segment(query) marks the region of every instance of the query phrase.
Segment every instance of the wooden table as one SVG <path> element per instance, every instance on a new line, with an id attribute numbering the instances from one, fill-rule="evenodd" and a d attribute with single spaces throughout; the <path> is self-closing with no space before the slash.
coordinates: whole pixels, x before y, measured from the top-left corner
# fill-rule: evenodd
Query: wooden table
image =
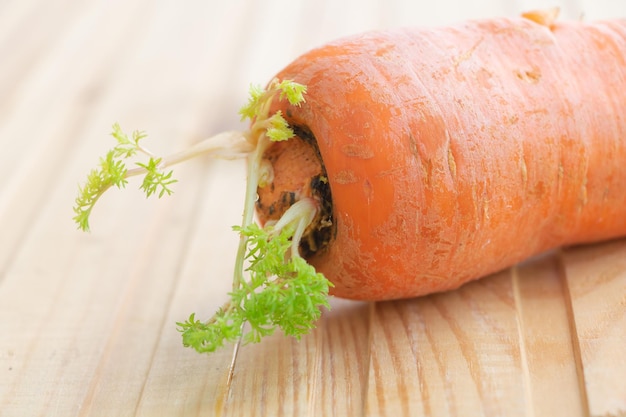
<path id="1" fill-rule="evenodd" d="M 204 356 L 183 348 L 175 324 L 194 312 L 206 318 L 226 299 L 237 240 L 229 227 L 239 223 L 245 176 L 243 163 L 201 159 L 178 168 L 174 197 L 146 201 L 132 180 L 125 192 L 108 192 L 93 214 L 91 234 L 79 233 L 72 222 L 72 206 L 78 184 L 112 144 L 108 134 L 114 121 L 127 130 L 147 130 L 149 147 L 158 154 L 169 154 L 218 131 L 243 128 L 236 111 L 245 101 L 249 83 L 263 83 L 298 54 L 325 41 L 362 30 L 403 25 L 444 24 L 467 18 L 517 14 L 542 2 L 486 0 L 473 4 L 464 0 L 410 1 L 177 1 L 133 0 L 97 1 L 59 0 L 40 1 L 0 0 L 0 385 L 0 416 L 277 416 L 474 416 L 626 416 L 626 240 L 555 252 L 444 294 L 397 302 L 365 303 L 332 300 L 333 309 L 323 315 L 315 332 L 298 342 L 279 335 L 241 349 L 230 384 L 227 380 L 232 348 Z M 564 18 L 626 17 L 626 2 L 609 0 L 552 1 L 561 7 Z"/>

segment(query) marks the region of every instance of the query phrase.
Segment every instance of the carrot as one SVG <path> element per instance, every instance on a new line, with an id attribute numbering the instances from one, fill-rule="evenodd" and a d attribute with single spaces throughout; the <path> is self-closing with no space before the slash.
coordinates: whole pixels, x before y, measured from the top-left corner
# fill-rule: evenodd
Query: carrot
<path id="1" fill-rule="evenodd" d="M 143 175 L 142 189 L 149 195 L 171 194 L 176 181 L 169 166 L 203 153 L 224 158 L 247 157 L 248 176 L 242 223 L 234 228 L 240 237 L 230 297 L 210 319 L 202 321 L 193 315 L 178 324 L 185 346 L 209 353 L 229 342 L 255 342 L 278 329 L 297 338 L 313 328 L 330 294 L 351 299 L 384 300 L 411 297 L 451 289 L 512 265 L 534 255 L 559 246 L 598 241 L 626 235 L 626 139 L 626 23 L 626 19 L 591 23 L 555 21 L 556 10 L 526 13 L 521 18 L 472 21 L 449 27 L 371 32 L 339 40 L 306 53 L 278 73 L 266 88 L 251 87 L 249 103 L 239 111 L 251 124 L 245 132 L 224 132 L 170 157 L 158 157 L 144 148 L 142 131 L 126 136 L 116 124 L 112 132 L 117 143 L 90 173 L 74 204 L 75 222 L 86 231 L 93 206 L 108 188 L 125 186 L 129 177 Z M 127 158 L 148 158 L 129 170 Z"/>
<path id="2" fill-rule="evenodd" d="M 306 102 L 297 107 L 283 101 L 273 103 L 272 111 L 281 111 L 298 138 L 271 145 L 264 158 L 273 168 L 273 181 L 259 188 L 257 208 L 261 222 L 278 219 L 288 203 L 309 196 L 325 208 L 300 244 L 309 262 L 335 285 L 330 292 L 339 297 L 370 300 L 398 299 L 452 289 L 555 247 L 602 240 L 626 235 L 626 92 L 626 20 L 585 23 L 555 22 L 553 13 L 529 13 L 520 18 L 471 21 L 453 27 L 410 29 L 367 33 L 336 41 L 305 54 L 277 74 L 277 79 L 290 79 L 307 86 Z"/>

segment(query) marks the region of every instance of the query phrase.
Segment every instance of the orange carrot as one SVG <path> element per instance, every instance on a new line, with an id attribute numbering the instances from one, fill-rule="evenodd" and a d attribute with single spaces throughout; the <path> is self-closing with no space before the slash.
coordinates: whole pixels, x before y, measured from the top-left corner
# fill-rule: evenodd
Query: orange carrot
<path id="1" fill-rule="evenodd" d="M 273 179 L 259 188 L 258 213 L 262 222 L 279 218 L 286 207 L 302 197 L 313 196 L 323 209 L 301 245 L 307 259 L 335 285 L 331 293 L 345 298 L 379 300 L 410 297 L 450 289 L 512 265 L 531 256 L 559 246 L 603 240 L 626 235 L 626 59 L 626 20 L 595 22 L 556 22 L 549 15 L 528 13 L 522 18 L 473 21 L 450 27 L 399 30 L 367 33 L 330 43 L 301 56 L 277 75 L 277 79 L 290 79 L 307 86 L 306 102 L 298 107 L 276 100 L 271 111 L 281 111 L 298 138 L 271 144 L 264 157 L 273 167 Z"/>
<path id="2" fill-rule="evenodd" d="M 81 229 L 89 229 L 89 215 L 102 194 L 111 187 L 123 187 L 130 176 L 143 175 L 142 189 L 148 196 L 170 194 L 175 181 L 170 166 L 201 154 L 227 158 L 246 157 L 248 173 L 241 226 L 233 227 L 240 237 L 230 297 L 209 320 L 198 320 L 194 313 L 178 325 L 184 344 L 201 352 L 212 352 L 228 342 L 255 342 L 281 328 L 284 334 L 299 337 L 314 327 L 331 294 L 346 298 L 376 300 L 403 298 L 452 289 L 555 247 L 626 236 L 626 116 L 626 20 L 558 23 L 555 11 L 525 13 L 521 18 L 472 21 L 454 27 L 371 32 L 334 42 L 303 55 L 278 74 L 265 89 L 252 86 L 249 101 L 239 113 L 252 124 L 245 132 L 223 132 L 169 157 L 156 157 L 143 146 L 143 133 L 124 134 L 116 124 L 112 134 L 117 143 L 89 174 L 75 201 L 74 218 Z M 129 170 L 125 160 L 139 156 L 149 160 Z M 254 205 L 263 228 L 254 222 Z"/>

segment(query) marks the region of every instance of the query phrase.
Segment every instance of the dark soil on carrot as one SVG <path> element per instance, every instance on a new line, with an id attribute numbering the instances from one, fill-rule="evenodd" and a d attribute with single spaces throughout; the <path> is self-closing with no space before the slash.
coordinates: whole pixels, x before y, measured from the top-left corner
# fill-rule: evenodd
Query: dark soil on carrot
<path id="1" fill-rule="evenodd" d="M 303 126 L 290 126 L 295 133 L 295 137 L 283 142 L 274 142 L 264 154 L 264 159 L 270 163 L 274 171 L 274 179 L 266 186 L 258 188 L 258 196 L 256 207 L 261 223 L 273 220 L 278 220 L 288 208 L 301 198 L 311 197 L 320 204 L 320 211 L 303 236 L 300 246 L 302 256 L 306 258 L 324 250 L 333 239 L 336 232 L 333 216 L 332 196 L 328 179 L 315 137 L 309 129 Z M 287 177 L 280 172 L 293 169 L 293 163 L 299 164 L 293 172 L 304 171 L 309 182 L 301 183 L 296 183 L 292 177 Z"/>

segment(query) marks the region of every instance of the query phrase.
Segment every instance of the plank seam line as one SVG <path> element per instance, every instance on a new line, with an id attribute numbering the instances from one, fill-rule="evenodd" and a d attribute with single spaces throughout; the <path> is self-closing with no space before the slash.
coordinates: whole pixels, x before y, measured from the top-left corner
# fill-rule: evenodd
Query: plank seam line
<path id="1" fill-rule="evenodd" d="M 361 406 L 360 415 L 365 417 L 368 412 L 368 404 L 369 384 L 372 356 L 373 333 L 372 328 L 376 306 L 376 302 L 370 302 L 368 306 L 367 341 L 367 347 L 364 353 L 365 358 L 362 358 L 362 369 L 360 370 L 362 381 L 362 389 L 360 402 Z"/>
<path id="2" fill-rule="evenodd" d="M 519 283 L 520 278 L 519 273 L 519 267 L 515 264 L 511 269 L 511 275 L 516 315 L 516 320 L 518 333 L 520 356 L 520 364 L 522 371 L 525 402 L 527 404 L 526 415 L 529 417 L 535 417 L 534 409 L 532 400 L 533 398 L 531 386 L 531 381 L 530 370 L 528 362 L 528 355 L 525 336 L 524 337 L 525 327 L 523 317 L 523 313 L 522 298 Z"/>
<path id="3" fill-rule="evenodd" d="M 322 364 L 323 360 L 322 355 L 325 336 L 323 331 L 319 331 L 315 333 L 315 348 L 313 354 L 312 381 L 309 382 L 307 396 L 307 406 L 306 415 L 312 417 L 316 416 L 316 406 L 318 406 L 318 389 L 322 389 L 321 384 Z M 332 369 L 330 374 L 333 375 Z M 322 319 L 327 321 L 327 318 Z"/>
<path id="4" fill-rule="evenodd" d="M 586 387 L 581 347 L 576 324 L 574 311 L 571 292 L 568 283 L 565 265 L 564 253 L 561 248 L 557 253 L 557 262 L 558 276 L 564 296 L 564 301 L 570 329 L 571 342 L 574 358 L 582 409 L 585 417 L 589 417 L 591 415 Z"/>

